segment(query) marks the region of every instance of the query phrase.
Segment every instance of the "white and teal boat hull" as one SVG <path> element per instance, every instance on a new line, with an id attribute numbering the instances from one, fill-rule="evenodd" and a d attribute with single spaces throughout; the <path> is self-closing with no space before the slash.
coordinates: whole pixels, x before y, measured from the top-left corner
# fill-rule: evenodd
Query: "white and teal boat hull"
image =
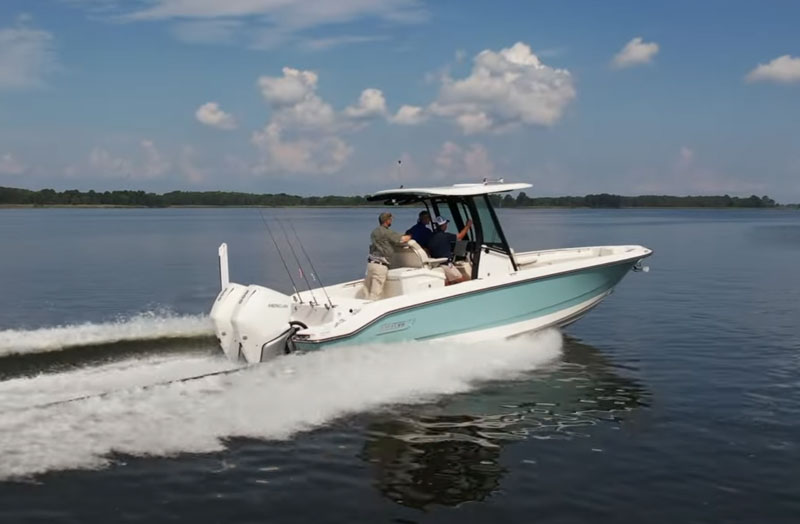
<path id="1" fill-rule="evenodd" d="M 634 265 L 631 261 L 619 263 L 521 281 L 480 289 L 387 312 L 349 334 L 315 340 L 295 339 L 294 344 L 297 349 L 311 350 L 334 346 L 430 340 L 435 339 L 472 340 L 508 337 L 553 326 L 564 326 L 577 320 L 609 295 L 617 284 Z"/>

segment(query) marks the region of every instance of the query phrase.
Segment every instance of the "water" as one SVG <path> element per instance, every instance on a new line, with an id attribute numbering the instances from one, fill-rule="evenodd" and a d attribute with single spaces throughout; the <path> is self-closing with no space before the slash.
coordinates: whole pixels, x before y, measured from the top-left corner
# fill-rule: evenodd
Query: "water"
<path id="1" fill-rule="evenodd" d="M 800 276 L 800 213 L 765 210 L 501 210 L 510 241 L 518 250 L 581 245 L 640 243 L 655 250 L 649 274 L 629 274 L 607 301 L 563 334 L 551 331 L 511 341 L 461 347 L 421 344 L 346 349 L 298 356 L 240 371 L 218 356 L 206 314 L 217 289 L 216 245 L 229 243 L 232 279 L 291 289 L 255 209 L 79 210 L 0 210 L 0 522 L 361 522 L 473 522 L 502 521 L 573 522 L 796 522 L 800 510 Z M 291 209 L 264 212 L 293 222 L 324 281 L 333 283 L 362 274 L 366 242 L 378 210 Z M 413 223 L 413 209 L 394 213 L 397 226 Z"/>

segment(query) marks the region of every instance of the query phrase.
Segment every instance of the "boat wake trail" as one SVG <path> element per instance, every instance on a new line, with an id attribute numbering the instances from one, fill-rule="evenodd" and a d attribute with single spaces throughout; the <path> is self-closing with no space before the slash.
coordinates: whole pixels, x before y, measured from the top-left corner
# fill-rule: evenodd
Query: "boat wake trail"
<path id="1" fill-rule="evenodd" d="M 15 356 L 59 351 L 63 350 L 133 341 L 150 341 L 164 339 L 184 339 L 213 336 L 213 327 L 208 317 L 204 315 L 187 315 L 183 316 L 160 312 L 147 312 L 131 317 L 104 323 L 89 323 L 42 328 L 30 330 L 0 330 L 0 357 Z"/>
<path id="2" fill-rule="evenodd" d="M 484 381 L 514 379 L 521 374 L 551 362 L 561 354 L 561 334 L 554 330 L 527 337 L 481 345 L 448 345 L 420 343 L 343 348 L 291 356 L 230 372 L 235 367 L 221 358 L 204 355 L 162 355 L 51 374 L 7 380 L 0 383 L 0 480 L 23 478 L 48 471 L 78 468 L 99 468 L 107 465 L 113 452 L 141 456 L 167 456 L 182 453 L 206 453 L 224 449 L 227 437 L 247 437 L 269 440 L 286 439 L 301 431 L 313 429 L 344 415 L 366 411 L 390 404 L 424 402 L 437 396 L 467 391 Z"/>

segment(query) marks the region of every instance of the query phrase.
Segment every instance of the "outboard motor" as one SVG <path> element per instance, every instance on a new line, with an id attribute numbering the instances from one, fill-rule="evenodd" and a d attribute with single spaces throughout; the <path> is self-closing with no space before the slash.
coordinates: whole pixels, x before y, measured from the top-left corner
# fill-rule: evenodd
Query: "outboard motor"
<path id="1" fill-rule="evenodd" d="M 239 361 L 239 342 L 236 336 L 231 320 L 236 308 L 243 299 L 248 287 L 234 283 L 228 283 L 220 292 L 215 301 L 210 313 L 210 317 L 213 321 L 216 335 L 221 346 L 228 359 L 232 361 Z"/>
<path id="2" fill-rule="evenodd" d="M 288 296 L 270 289 L 256 285 L 246 286 L 229 282 L 227 252 L 227 244 L 222 244 L 219 248 L 220 276 L 221 290 L 215 301 L 210 313 L 220 345 L 228 358 L 233 361 L 244 360 L 250 364 L 268 360 L 286 352 L 288 338 L 299 328 L 290 324 L 292 299 Z"/>
<path id="3" fill-rule="evenodd" d="M 284 354 L 288 338 L 296 331 L 290 324 L 292 297 L 261 286 L 250 285 L 232 314 L 231 321 L 240 353 L 248 363 L 263 362 L 280 355 Z"/>

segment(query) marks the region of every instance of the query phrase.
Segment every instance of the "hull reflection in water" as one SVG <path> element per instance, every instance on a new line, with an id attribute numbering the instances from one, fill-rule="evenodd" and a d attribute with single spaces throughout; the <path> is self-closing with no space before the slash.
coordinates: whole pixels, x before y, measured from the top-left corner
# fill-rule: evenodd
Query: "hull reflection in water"
<path id="1" fill-rule="evenodd" d="M 532 373 L 530 380 L 489 385 L 477 396 L 468 394 L 449 399 L 447 406 L 432 406 L 424 414 L 387 416 L 370 424 L 362 458 L 374 466 L 377 487 L 385 497 L 405 506 L 421 509 L 434 505 L 454 506 L 467 502 L 484 500 L 496 492 L 506 471 L 500 460 L 503 446 L 525 439 L 570 439 L 591 436 L 591 427 L 601 424 L 620 424 L 634 416 L 638 408 L 648 406 L 649 392 L 639 383 L 618 373 L 622 369 L 609 362 L 597 349 L 565 336 L 563 360 L 550 369 Z"/>

